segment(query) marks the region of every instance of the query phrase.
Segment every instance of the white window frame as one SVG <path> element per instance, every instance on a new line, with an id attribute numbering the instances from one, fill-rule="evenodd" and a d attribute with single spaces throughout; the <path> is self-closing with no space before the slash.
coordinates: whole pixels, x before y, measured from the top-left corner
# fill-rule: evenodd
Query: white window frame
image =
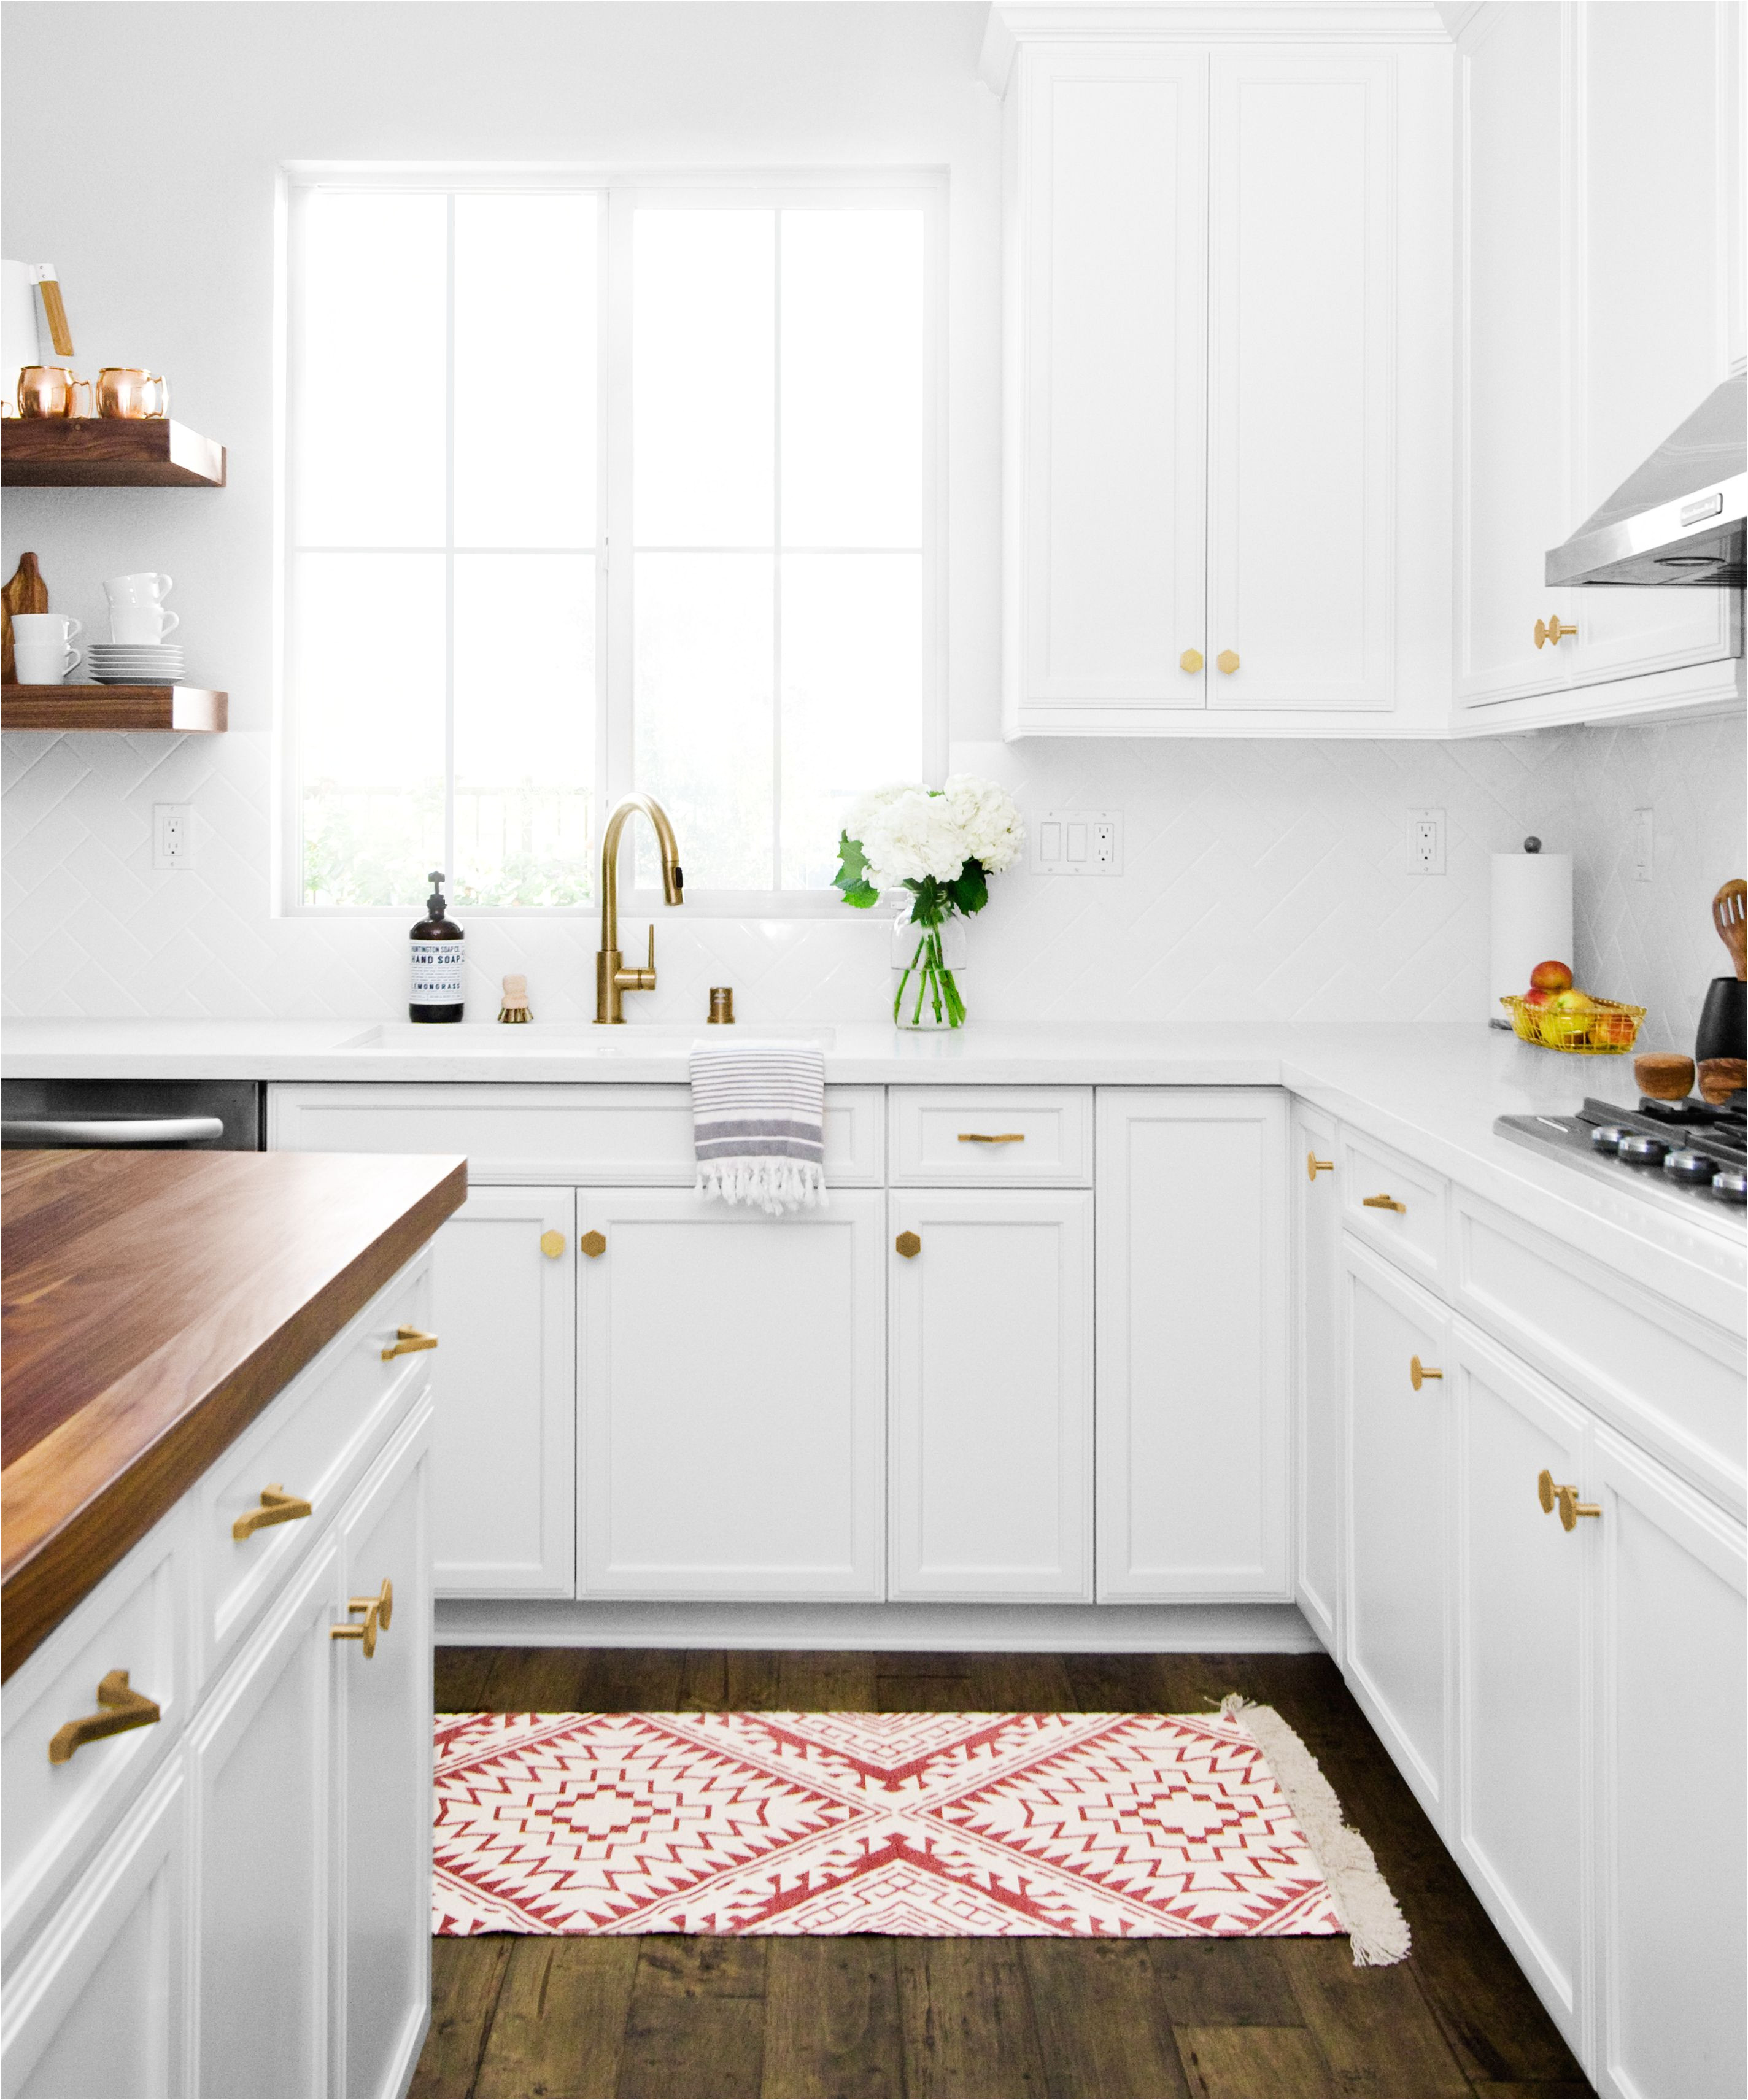
<path id="1" fill-rule="evenodd" d="M 598 316 L 599 426 L 597 458 L 596 722 L 590 840 L 598 842 L 612 805 L 632 788 L 634 742 L 631 502 L 631 267 L 633 212 L 654 202 L 678 209 L 874 209 L 915 204 L 923 218 L 925 356 L 921 612 L 922 775 L 938 779 L 947 757 L 946 171 L 930 169 L 726 170 L 606 170 L 564 164 L 501 165 L 290 162 L 280 170 L 276 214 L 274 674 L 274 860 L 279 916 L 404 918 L 407 907 L 315 906 L 302 902 L 298 771 L 286 678 L 292 476 L 288 406 L 291 386 L 291 267 L 294 218 L 309 192 L 324 188 L 437 192 L 590 190 L 601 196 Z M 846 909 L 834 890 L 708 890 L 688 885 L 685 907 L 697 917 L 836 917 Z M 599 869 L 590 869 L 592 902 L 567 906 L 467 906 L 470 916 L 592 917 L 598 912 Z M 627 826 L 620 864 L 621 910 L 637 915 L 655 912 L 661 892 L 634 887 L 636 825 Z M 452 796 L 452 693 L 446 693 L 445 771 Z M 780 657 L 774 705 L 780 725 Z"/>

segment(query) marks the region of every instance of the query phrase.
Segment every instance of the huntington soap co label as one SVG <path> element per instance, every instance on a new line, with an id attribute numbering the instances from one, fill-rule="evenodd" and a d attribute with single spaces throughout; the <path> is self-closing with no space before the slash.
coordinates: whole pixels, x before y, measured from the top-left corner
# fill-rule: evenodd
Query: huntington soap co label
<path id="1" fill-rule="evenodd" d="M 462 1002 L 466 940 L 444 940 L 411 942 L 411 1004 L 448 1006 Z"/>

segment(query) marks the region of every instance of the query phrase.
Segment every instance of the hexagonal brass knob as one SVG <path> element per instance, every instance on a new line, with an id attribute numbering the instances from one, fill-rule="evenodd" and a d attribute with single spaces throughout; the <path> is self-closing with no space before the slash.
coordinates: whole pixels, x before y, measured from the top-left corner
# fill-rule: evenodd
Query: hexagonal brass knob
<path id="1" fill-rule="evenodd" d="M 1180 657 L 1180 667 L 1185 673 L 1193 674 L 1198 673 L 1203 668 L 1204 659 L 1200 650 L 1191 648 L 1185 651 Z"/>
<path id="2" fill-rule="evenodd" d="M 565 1236 L 555 1229 L 549 1229 L 541 1234 L 539 1242 L 541 1252 L 550 1259 L 557 1259 L 563 1253 L 565 1246 Z"/>
<path id="3" fill-rule="evenodd" d="M 579 1248 L 585 1255 L 591 1258 L 598 1257 L 606 1251 L 607 1242 L 604 1234 L 597 1230 L 591 1230 L 580 1236 L 578 1242 Z"/>
<path id="4" fill-rule="evenodd" d="M 1240 667 L 1240 659 L 1237 652 L 1229 649 L 1221 651 L 1216 659 L 1216 664 L 1221 673 L 1230 675 Z"/>
<path id="5" fill-rule="evenodd" d="M 897 1252 L 906 1259 L 914 1258 L 920 1251 L 921 1242 L 919 1236 L 913 1232 L 907 1230 L 898 1235 L 894 1242 Z"/>

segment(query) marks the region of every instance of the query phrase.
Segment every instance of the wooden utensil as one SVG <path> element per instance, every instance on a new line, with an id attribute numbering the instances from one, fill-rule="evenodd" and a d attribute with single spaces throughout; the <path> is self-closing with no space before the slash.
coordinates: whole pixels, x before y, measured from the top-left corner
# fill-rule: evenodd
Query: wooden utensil
<path id="1" fill-rule="evenodd" d="M 1717 1058 L 1705 1061 L 1698 1065 L 1697 1087 L 1702 1099 L 1717 1105 L 1748 1086 L 1748 1061 L 1733 1058 Z"/>
<path id="2" fill-rule="evenodd" d="M 50 610 L 47 587 L 40 573 L 37 555 L 33 552 L 24 553 L 14 576 L 0 589 L 0 684 L 17 684 L 11 615 L 46 613 Z"/>
<path id="3" fill-rule="evenodd" d="M 1641 1093 L 1653 1099 L 1673 1101 L 1684 1099 L 1689 1092 L 1696 1074 L 1693 1059 L 1675 1053 L 1643 1053 L 1635 1060 L 1634 1070 Z"/>
<path id="4" fill-rule="evenodd" d="M 1725 883 L 1716 893 L 1712 907 L 1714 923 L 1732 958 L 1737 981 L 1748 980 L 1748 881 L 1737 878 Z"/>

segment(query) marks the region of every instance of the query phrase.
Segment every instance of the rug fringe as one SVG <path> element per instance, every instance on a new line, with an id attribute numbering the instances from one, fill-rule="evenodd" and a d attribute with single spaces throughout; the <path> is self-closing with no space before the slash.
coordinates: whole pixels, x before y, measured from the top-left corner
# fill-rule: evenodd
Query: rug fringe
<path id="1" fill-rule="evenodd" d="M 1334 1904 L 1350 1937 L 1355 1965 L 1389 1965 L 1406 1959 L 1412 1944 L 1409 1926 L 1364 1838 L 1345 1822 L 1339 1798 L 1296 1732 L 1274 1709 L 1231 1692 L 1220 1702 L 1221 1717 L 1243 1721 L 1261 1747 L 1328 1883 Z"/>

